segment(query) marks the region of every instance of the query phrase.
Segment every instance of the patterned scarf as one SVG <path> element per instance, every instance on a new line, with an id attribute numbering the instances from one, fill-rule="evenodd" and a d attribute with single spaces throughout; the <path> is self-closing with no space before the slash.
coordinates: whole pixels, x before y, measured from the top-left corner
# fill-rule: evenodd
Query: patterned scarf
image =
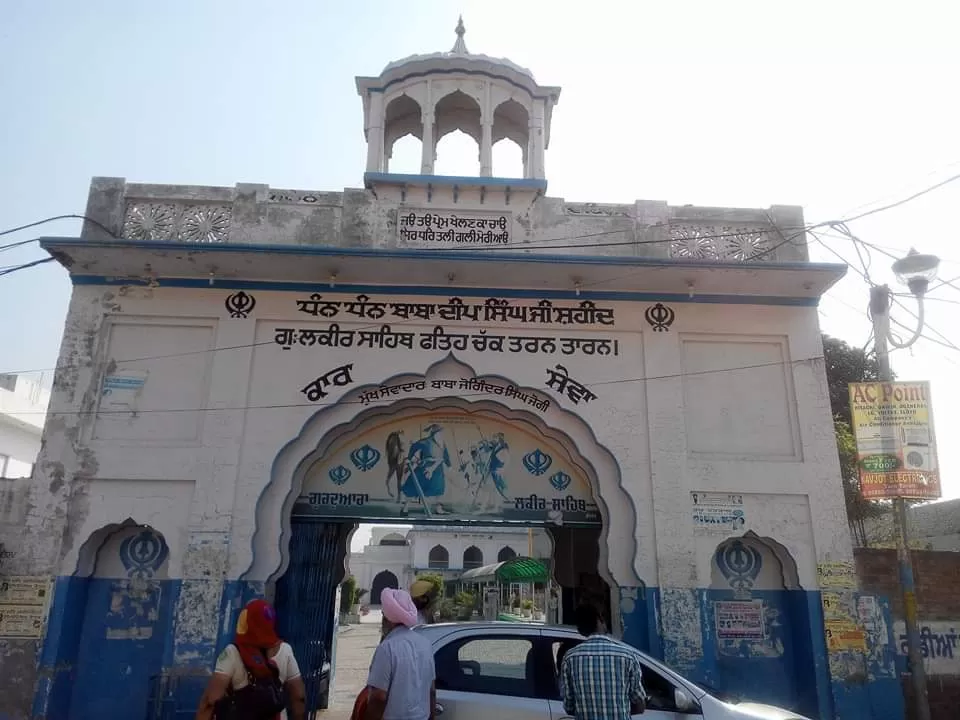
<path id="1" fill-rule="evenodd" d="M 276 662 L 266 656 L 266 651 L 280 643 L 280 639 L 275 632 L 276 612 L 265 600 L 253 600 L 241 612 L 237 623 L 234 641 L 246 669 L 256 678 L 269 679 L 277 672 Z"/>

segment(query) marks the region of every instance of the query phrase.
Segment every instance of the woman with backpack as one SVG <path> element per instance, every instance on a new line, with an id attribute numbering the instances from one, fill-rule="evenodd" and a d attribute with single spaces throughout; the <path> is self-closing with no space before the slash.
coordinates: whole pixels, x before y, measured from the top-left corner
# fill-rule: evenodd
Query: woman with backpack
<path id="1" fill-rule="evenodd" d="M 288 720 L 286 709 L 290 710 L 289 720 L 305 720 L 306 702 L 304 683 L 291 647 L 276 635 L 276 612 L 265 600 L 254 600 L 246 605 L 239 617 L 233 642 L 221 652 L 196 714 L 195 720 Z"/>

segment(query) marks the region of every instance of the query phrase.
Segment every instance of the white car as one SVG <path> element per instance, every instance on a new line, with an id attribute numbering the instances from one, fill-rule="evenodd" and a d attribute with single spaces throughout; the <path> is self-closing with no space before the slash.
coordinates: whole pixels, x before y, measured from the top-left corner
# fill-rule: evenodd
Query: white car
<path id="1" fill-rule="evenodd" d="M 584 639 L 575 629 L 537 624 L 501 622 L 461 622 L 418 626 L 414 629 L 429 639 L 433 647 L 436 666 L 437 706 L 438 720 L 574 720 L 564 711 L 559 690 L 558 669 L 564 653 Z M 808 720 L 793 712 L 763 704 L 729 702 L 685 679 L 657 661 L 631 647 L 643 666 L 643 683 L 649 697 L 646 712 L 634 718 L 640 720 Z"/>

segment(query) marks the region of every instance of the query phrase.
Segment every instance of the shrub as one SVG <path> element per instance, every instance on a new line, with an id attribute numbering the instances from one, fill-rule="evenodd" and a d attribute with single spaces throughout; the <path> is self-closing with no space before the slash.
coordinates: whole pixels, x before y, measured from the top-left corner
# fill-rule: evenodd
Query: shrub
<path id="1" fill-rule="evenodd" d="M 352 606 L 354 604 L 357 590 L 357 583 L 355 578 L 351 575 L 346 578 L 341 585 L 341 591 L 340 612 L 344 614 L 349 613 Z"/>

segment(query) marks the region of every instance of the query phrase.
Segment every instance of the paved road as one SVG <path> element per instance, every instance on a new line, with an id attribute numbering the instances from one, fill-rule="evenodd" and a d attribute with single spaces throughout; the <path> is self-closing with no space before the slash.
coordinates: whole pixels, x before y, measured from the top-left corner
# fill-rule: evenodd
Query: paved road
<path id="1" fill-rule="evenodd" d="M 337 641 L 334 685 L 330 709 L 319 715 L 324 720 L 347 720 L 357 695 L 365 686 L 370 663 L 374 651 L 379 642 L 381 617 L 378 610 L 372 610 L 370 614 L 362 618 L 360 625 L 341 626 Z"/>

